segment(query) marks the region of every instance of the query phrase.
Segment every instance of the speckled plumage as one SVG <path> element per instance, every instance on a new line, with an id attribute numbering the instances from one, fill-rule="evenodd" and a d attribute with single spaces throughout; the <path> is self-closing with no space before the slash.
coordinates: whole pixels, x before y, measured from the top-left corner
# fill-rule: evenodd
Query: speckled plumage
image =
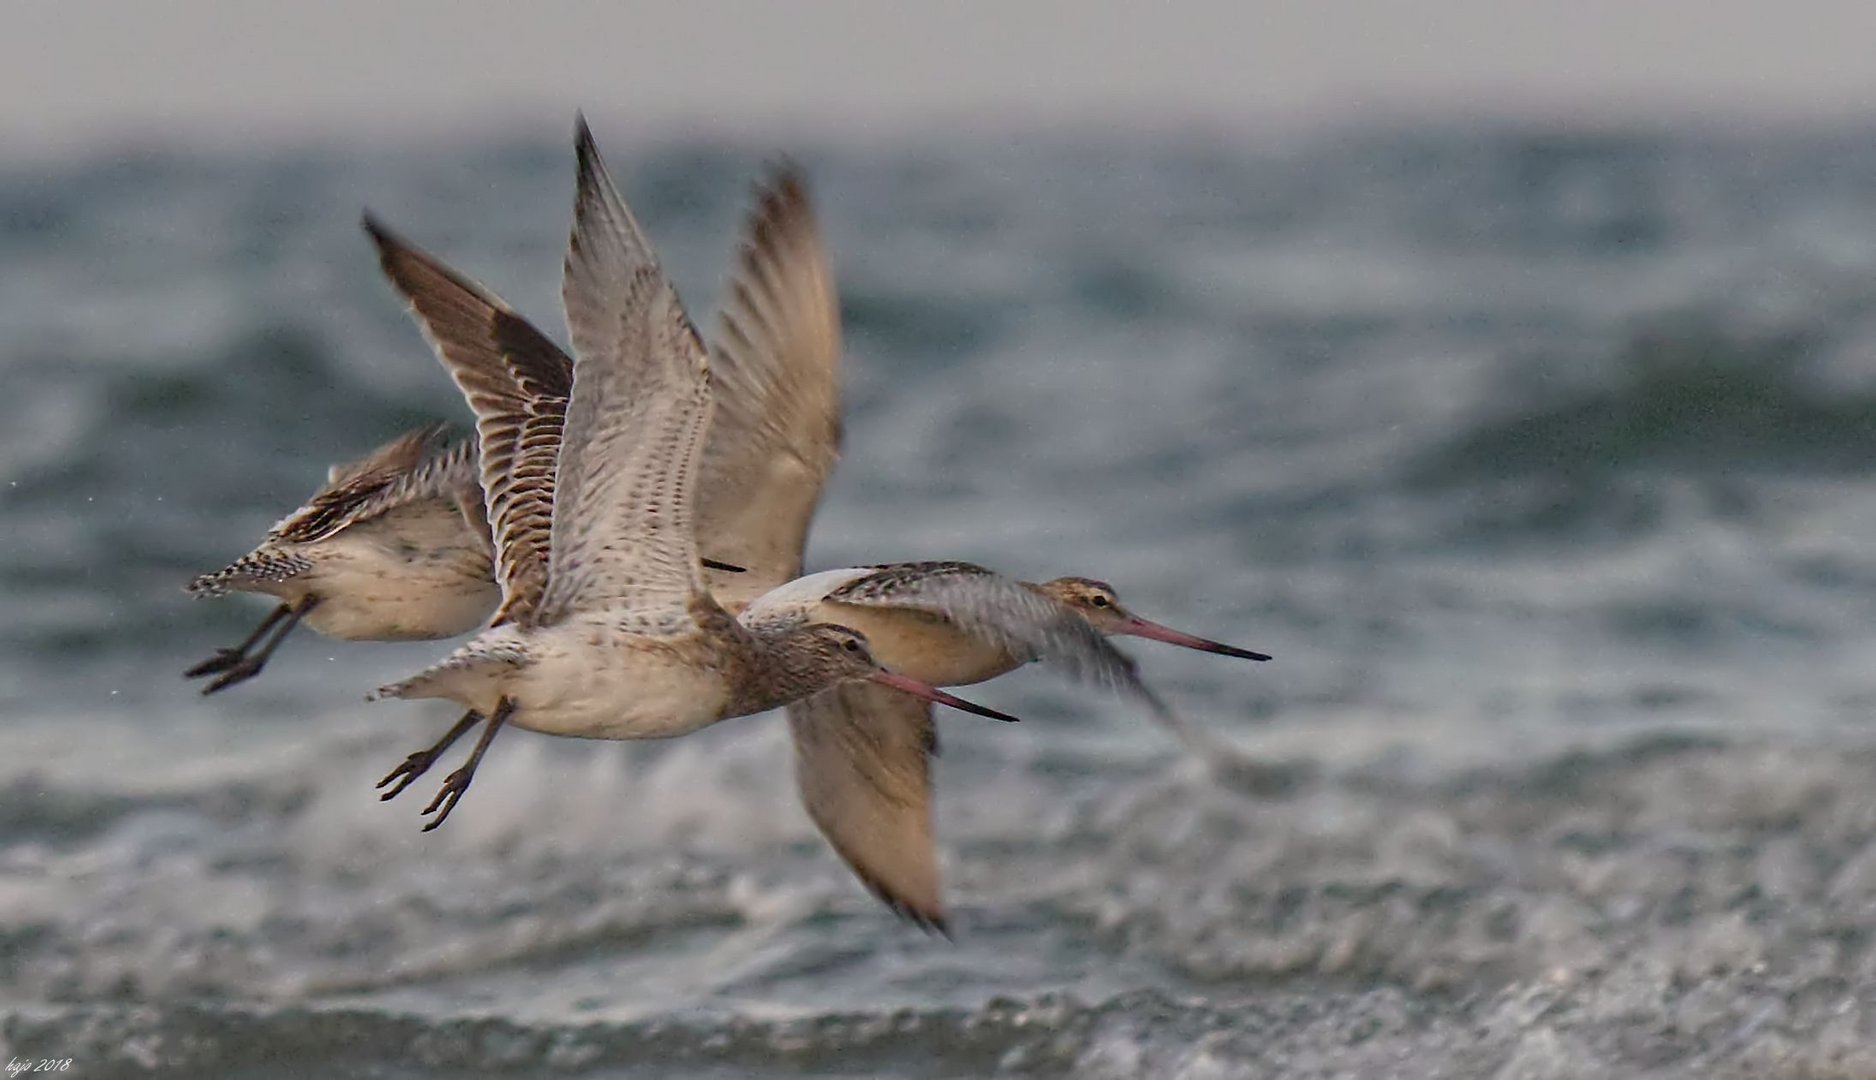
<path id="1" fill-rule="evenodd" d="M 973 563 L 928 560 L 826 570 L 789 581 L 745 606 L 740 618 L 778 629 L 815 621 L 836 622 L 864 633 L 881 665 L 933 685 L 967 685 L 995 677 L 1036 660 L 1131 699 L 1209 763 L 1231 769 L 1248 787 L 1288 783 L 1288 774 L 1246 759 L 1169 708 L 1140 678 L 1135 663 L 1107 641 L 1107 633 L 1127 633 L 1133 623 L 1163 631 L 1124 612 L 1106 584 L 1074 577 L 1036 585 L 1006 577 Z M 798 784 L 812 817 L 861 880 L 897 912 L 927 928 L 944 928 L 942 898 L 932 838 L 929 760 L 938 745 L 928 705 L 885 688 L 841 687 L 788 707 L 796 749 Z M 1191 647 L 1229 648 L 1201 639 L 1187 639 Z"/>
<path id="2" fill-rule="evenodd" d="M 708 574 L 712 594 L 733 608 L 798 575 L 809 529 L 825 482 L 838 462 L 841 440 L 839 367 L 842 347 L 836 286 L 803 176 L 791 164 L 777 165 L 757 188 L 712 350 L 716 411 L 701 468 L 698 490 L 698 531 L 708 550 L 748 570 L 743 575 Z"/>
<path id="3" fill-rule="evenodd" d="M 379 251 L 380 264 L 476 415 L 475 467 L 495 551 L 496 577 L 505 598 L 493 621 L 500 624 L 518 618 L 520 608 L 533 606 L 545 584 L 555 464 L 573 377 L 572 359 L 496 295 L 409 243 L 367 214 L 363 225 Z"/>
<path id="4" fill-rule="evenodd" d="M 734 620 L 705 590 L 692 519 L 693 492 L 711 409 L 709 358 L 641 232 L 614 186 L 582 121 L 578 139 L 579 183 L 562 291 L 576 363 L 552 480 L 539 488 L 553 512 L 545 539 L 538 518 L 524 527 L 499 528 L 503 618 L 440 663 L 375 693 L 380 697 L 444 697 L 490 719 L 468 764 L 451 776 L 427 812 L 441 810 L 432 828 L 453 808 L 494 732 L 505 722 L 552 734 L 611 739 L 660 738 L 683 734 L 724 718 L 772 708 L 841 681 L 879 673 L 862 637 L 842 627 L 803 624 L 775 634 Z M 519 383 L 487 394 L 468 391 L 486 376 L 470 369 L 482 358 L 440 348 L 439 354 L 477 412 L 484 483 L 495 492 L 526 426 L 490 421 L 531 407 Z M 543 548 L 549 552 L 539 588 L 507 547 Z M 420 774 L 448 740 L 414 756 L 384 782 Z M 492 495 L 489 514 L 499 523 L 509 516 Z"/>
<path id="5" fill-rule="evenodd" d="M 764 621 L 828 621 L 851 625 L 867 634 L 876 654 L 888 668 L 937 685 L 965 685 L 989 679 L 1037 659 L 1058 667 L 1067 673 L 1146 701 L 1157 700 L 1139 679 L 1135 663 L 1109 643 L 1080 613 L 1027 584 L 964 561 L 932 561 L 885 564 L 818 572 L 757 599 L 744 617 Z"/>
<path id="6" fill-rule="evenodd" d="M 271 596 L 282 602 L 267 626 L 292 609 L 292 619 L 258 655 L 246 655 L 259 633 L 240 649 L 226 650 L 191 670 L 191 675 L 221 675 L 208 688 L 211 693 L 256 674 L 293 624 L 301 621 L 322 634 L 346 640 L 425 640 L 457 635 L 480 625 L 498 596 L 491 577 L 491 555 L 468 444 L 444 445 L 441 425 L 432 425 L 403 434 L 360 460 L 331 470 L 326 484 L 301 507 L 274 525 L 259 546 L 220 570 L 197 577 L 186 588 L 199 597 L 246 591 Z"/>

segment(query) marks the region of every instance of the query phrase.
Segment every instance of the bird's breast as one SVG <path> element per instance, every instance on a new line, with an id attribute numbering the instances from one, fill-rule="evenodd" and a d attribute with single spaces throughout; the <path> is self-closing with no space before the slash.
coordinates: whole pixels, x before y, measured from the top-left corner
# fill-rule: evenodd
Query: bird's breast
<path id="1" fill-rule="evenodd" d="M 814 620 L 841 624 L 862 632 L 867 638 L 875 659 L 888 670 L 935 685 L 950 686 L 974 684 L 1015 669 L 1024 660 L 969 634 L 942 617 L 909 608 L 848 604 L 826 600 L 815 609 Z"/>

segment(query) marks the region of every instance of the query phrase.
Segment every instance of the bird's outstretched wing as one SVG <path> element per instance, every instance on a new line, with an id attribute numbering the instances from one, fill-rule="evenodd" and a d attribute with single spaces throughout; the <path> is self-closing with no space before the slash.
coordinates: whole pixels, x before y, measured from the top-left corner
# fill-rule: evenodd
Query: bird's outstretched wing
<path id="1" fill-rule="evenodd" d="M 1153 718 L 1194 751 L 1209 757 L 1217 751 L 1217 740 L 1179 715 L 1139 675 L 1136 663 L 1074 609 L 1014 579 L 963 561 L 887 564 L 828 593 L 825 599 L 842 603 L 907 608 L 942 617 L 965 632 L 1015 656 L 1037 660 L 1082 681 L 1095 683 L 1145 707 Z"/>
<path id="2" fill-rule="evenodd" d="M 395 234 L 367 214 L 363 225 L 379 249 L 381 267 L 404 300 L 476 416 L 481 486 L 495 553 L 496 576 L 504 598 L 491 624 L 530 620 L 545 588 L 554 495 L 554 475 L 562 425 L 571 388 L 572 363 L 565 353 L 497 296 Z"/>
<path id="3" fill-rule="evenodd" d="M 841 439 L 839 373 L 841 340 L 836 286 L 802 175 L 792 164 L 782 163 L 758 186 L 713 346 L 714 415 L 705 448 L 698 499 L 698 533 L 708 551 L 748 570 L 734 577 L 712 576 L 713 592 L 747 600 L 799 575 L 808 530 L 824 485 L 838 459 Z"/>
<path id="4" fill-rule="evenodd" d="M 612 180 L 583 119 L 577 129 L 578 180 L 574 221 L 563 281 L 563 296 L 575 358 L 573 384 L 555 481 L 549 581 L 539 615 L 540 622 L 555 622 L 576 611 L 624 607 L 648 616 L 689 614 L 693 599 L 704 595 L 693 520 L 693 491 L 711 406 L 708 354 Z"/>
<path id="5" fill-rule="evenodd" d="M 839 685 L 788 706 L 787 714 L 795 749 L 797 781 L 806 810 L 833 848 L 867 887 L 898 914 L 927 929 L 943 933 L 946 926 L 931 820 L 930 757 L 937 751 L 931 705 L 899 690 L 856 680 Z"/>
<path id="6" fill-rule="evenodd" d="M 270 528 L 269 539 L 298 543 L 311 543 L 420 498 L 451 495 L 453 485 L 461 483 L 468 453 L 463 443 L 448 448 L 443 445 L 444 424 L 436 423 L 404 433 L 355 461 L 331 468 L 327 483 L 302 506 Z"/>
<path id="7" fill-rule="evenodd" d="M 1045 662 L 1079 679 L 1138 696 L 1151 697 L 1151 693 L 1139 680 L 1136 664 L 1072 608 L 1016 580 L 973 564 L 961 562 L 925 562 L 882 565 L 873 573 L 830 591 L 825 599 L 839 603 L 912 609 L 944 618 L 962 630 L 1013 655 Z"/>

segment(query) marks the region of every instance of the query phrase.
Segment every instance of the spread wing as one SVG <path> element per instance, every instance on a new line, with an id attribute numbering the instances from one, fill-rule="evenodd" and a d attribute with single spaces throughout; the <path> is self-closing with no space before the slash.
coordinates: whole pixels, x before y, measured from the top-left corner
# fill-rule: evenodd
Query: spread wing
<path id="1" fill-rule="evenodd" d="M 573 389 L 555 481 L 550 578 L 539 619 L 551 623 L 573 612 L 608 608 L 689 613 L 691 600 L 703 592 L 692 513 L 692 492 L 711 406 L 708 355 L 606 169 L 582 117 L 577 130 L 578 183 L 574 219 L 562 293 L 575 355 Z"/>
<path id="2" fill-rule="evenodd" d="M 836 287 L 802 176 L 791 164 L 782 164 L 757 189 L 712 353 L 715 411 L 705 450 L 698 499 L 698 532 L 708 550 L 749 572 L 731 577 L 713 576 L 712 584 L 746 599 L 798 576 L 808 530 L 824 484 L 838 459 L 840 440 L 839 366 L 841 343 Z"/>
<path id="3" fill-rule="evenodd" d="M 404 472 L 412 469 L 437 446 L 445 428 L 443 422 L 435 422 L 403 433 L 353 461 L 332 465 L 328 471 L 327 487 L 332 488 L 371 474 Z"/>
<path id="4" fill-rule="evenodd" d="M 353 462 L 331 468 L 328 482 L 300 508 L 270 528 L 270 538 L 299 543 L 313 542 L 416 499 L 450 493 L 439 484 L 448 477 L 452 453 L 440 450 L 444 424 L 437 423 L 407 432 Z"/>
<path id="5" fill-rule="evenodd" d="M 1145 707 L 1153 719 L 1201 757 L 1217 762 L 1228 762 L 1241 773 L 1269 767 L 1254 765 L 1172 709 L 1138 674 L 1137 665 L 1074 609 L 1015 580 L 963 561 L 889 564 L 826 593 L 826 599 L 849 604 L 907 608 L 942 617 L 966 632 L 1011 654 L 1039 660 L 1078 679 L 1100 685 Z"/>
<path id="6" fill-rule="evenodd" d="M 959 562 L 889 564 L 826 595 L 828 600 L 850 604 L 906 608 L 940 616 L 966 632 L 1012 654 L 1043 661 L 1079 679 L 1093 682 L 1140 700 L 1157 700 L 1140 680 L 1135 663 L 1073 609 L 1013 579 L 972 564 Z"/>
<path id="7" fill-rule="evenodd" d="M 945 933 L 945 919 L 932 829 L 929 758 L 937 751 L 930 704 L 902 692 L 872 683 L 852 680 L 788 706 L 787 714 L 795 748 L 797 781 L 807 813 L 860 880 L 896 913 L 927 929 Z"/>
<path id="8" fill-rule="evenodd" d="M 572 377 L 572 364 L 567 355 L 498 297 L 395 234 L 367 215 L 363 225 L 379 249 L 381 266 L 410 309 L 443 364 L 476 415 L 482 495 L 496 554 L 496 577 L 504 596 L 491 624 L 529 619 L 546 585 L 554 490 L 554 470 Z"/>

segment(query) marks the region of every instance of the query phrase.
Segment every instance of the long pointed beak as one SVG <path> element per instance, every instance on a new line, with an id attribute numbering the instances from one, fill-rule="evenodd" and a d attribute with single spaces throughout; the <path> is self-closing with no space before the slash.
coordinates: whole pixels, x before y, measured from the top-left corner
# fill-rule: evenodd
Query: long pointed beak
<path id="1" fill-rule="evenodd" d="M 1269 661 L 1271 656 L 1263 653 L 1242 649 L 1211 640 L 1183 633 L 1139 617 L 1130 615 L 1112 633 L 1138 636 L 1196 650 L 1257 661 Z"/>
<path id="2" fill-rule="evenodd" d="M 1019 722 L 1019 718 L 954 696 L 920 681 L 904 676 L 884 671 L 877 671 L 871 677 L 872 681 L 897 689 L 928 701 L 1005 722 Z"/>

